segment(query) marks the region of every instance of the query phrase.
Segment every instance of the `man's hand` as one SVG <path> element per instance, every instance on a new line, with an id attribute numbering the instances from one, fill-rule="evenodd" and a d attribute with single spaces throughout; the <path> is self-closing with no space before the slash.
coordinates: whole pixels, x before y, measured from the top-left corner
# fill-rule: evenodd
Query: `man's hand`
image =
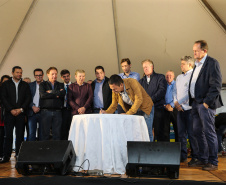
<path id="1" fill-rule="evenodd" d="M 179 101 L 174 102 L 175 109 L 176 108 L 180 106 L 181 105 L 177 102 Z"/>
<path id="2" fill-rule="evenodd" d="M 99 113 L 100 114 L 107 114 L 106 111 L 105 111 L 101 109 Z"/>
<path id="3" fill-rule="evenodd" d="M 17 116 L 22 112 L 21 109 L 15 109 L 11 110 L 11 114 L 13 110 L 14 110 L 14 112 L 13 116 Z"/>
<path id="4" fill-rule="evenodd" d="M 173 107 L 169 104 L 167 104 L 166 106 L 165 104 L 165 109 L 168 111 L 173 111 Z"/>
<path id="5" fill-rule="evenodd" d="M 80 114 L 84 114 L 86 109 L 85 107 L 82 107 L 78 109 L 78 113 Z"/>
<path id="6" fill-rule="evenodd" d="M 176 109 L 179 111 L 184 111 L 182 107 L 178 102 L 177 100 L 174 104 Z"/>
<path id="7" fill-rule="evenodd" d="M 210 107 L 205 103 L 203 103 L 204 107 L 207 109 Z"/>
<path id="8" fill-rule="evenodd" d="M 32 106 L 33 111 L 34 113 L 38 113 L 40 110 L 40 108 L 35 106 Z"/>
<path id="9" fill-rule="evenodd" d="M 17 116 L 17 112 L 16 109 L 12 109 L 11 112 L 11 113 L 13 116 Z"/>
<path id="10" fill-rule="evenodd" d="M 177 107 L 178 112 L 179 111 L 183 111 L 184 113 L 184 111 L 181 105 Z"/>
<path id="11" fill-rule="evenodd" d="M 45 92 L 49 93 L 52 93 L 52 90 L 48 90 Z"/>

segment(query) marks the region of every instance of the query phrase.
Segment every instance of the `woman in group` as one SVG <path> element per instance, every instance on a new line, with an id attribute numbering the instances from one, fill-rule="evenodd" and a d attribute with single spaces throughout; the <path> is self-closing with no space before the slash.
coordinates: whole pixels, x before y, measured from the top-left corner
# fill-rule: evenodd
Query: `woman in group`
<path id="1" fill-rule="evenodd" d="M 4 123 L 3 119 L 4 121 L 3 115 L 4 117 L 4 110 L 2 106 L 1 99 L 1 87 L 2 83 L 3 83 L 11 78 L 9 77 L 11 76 L 5 75 L 4 74 L 1 78 L 0 83 L 0 158 L 4 157 L 3 156 L 3 152 L 4 136 Z"/>
<path id="2" fill-rule="evenodd" d="M 90 84 L 86 83 L 85 80 L 85 71 L 83 70 L 76 70 L 75 75 L 76 82 L 72 84 L 68 87 L 68 102 L 69 104 L 72 108 L 72 115 L 83 114 L 91 113 L 92 109 L 91 108 L 93 100 L 93 92 Z"/>

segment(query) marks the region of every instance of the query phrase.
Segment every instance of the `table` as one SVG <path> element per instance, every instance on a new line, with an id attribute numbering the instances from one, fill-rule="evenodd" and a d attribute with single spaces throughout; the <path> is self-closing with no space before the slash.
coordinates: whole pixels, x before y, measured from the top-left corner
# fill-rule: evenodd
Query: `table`
<path id="1" fill-rule="evenodd" d="M 74 169 L 75 171 L 79 170 L 78 166 L 82 164 L 85 159 L 88 159 L 90 163 L 90 167 L 87 161 L 81 166 L 85 170 L 95 170 L 93 169 L 103 170 L 104 173 L 116 174 L 124 174 L 126 165 L 128 161 L 127 152 L 127 141 L 150 141 L 147 126 L 145 120 L 143 116 L 128 115 L 112 114 L 84 114 L 82 115 L 77 115 L 73 116 L 73 118 L 70 129 L 69 138 L 72 142 L 75 150 L 76 156 L 76 161 Z"/>

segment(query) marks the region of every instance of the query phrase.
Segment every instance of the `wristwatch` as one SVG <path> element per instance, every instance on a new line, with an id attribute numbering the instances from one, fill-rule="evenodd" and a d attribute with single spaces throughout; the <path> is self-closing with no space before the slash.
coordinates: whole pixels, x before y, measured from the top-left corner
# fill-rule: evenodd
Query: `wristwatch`
<path id="1" fill-rule="evenodd" d="M 23 108 L 20 108 L 21 112 L 23 113 L 24 112 Z"/>

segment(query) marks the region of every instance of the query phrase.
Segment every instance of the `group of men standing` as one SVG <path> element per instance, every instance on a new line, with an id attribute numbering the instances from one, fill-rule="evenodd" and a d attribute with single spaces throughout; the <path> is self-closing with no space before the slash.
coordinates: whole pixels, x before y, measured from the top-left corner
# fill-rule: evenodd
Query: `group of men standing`
<path id="1" fill-rule="evenodd" d="M 132 80 L 134 73 L 129 76 L 125 70 L 124 74 L 120 74 L 121 78 L 116 75 L 112 75 L 109 80 L 109 84 L 112 91 L 112 103 L 106 111 L 101 110 L 101 113 L 113 113 L 116 109 L 118 103 L 126 113 L 124 114 L 137 114 L 141 110 L 147 124 L 150 140 L 153 141 L 152 124 L 154 128 L 154 138 L 158 141 L 169 141 L 169 136 L 170 122 L 174 123 L 175 139 L 181 143 L 181 162 L 187 162 L 187 134 L 189 139 L 191 147 L 191 160 L 187 165 L 193 167 L 202 167 L 203 170 L 218 170 L 218 159 L 217 155 L 218 149 L 218 145 L 217 136 L 215 130 L 215 117 L 216 109 L 223 105 L 220 93 L 222 85 L 222 78 L 219 63 L 214 59 L 207 55 L 208 49 L 207 41 L 201 40 L 195 42 L 193 47 L 194 57 L 186 56 L 181 59 L 181 66 L 182 74 L 177 77 L 176 82 L 174 80 L 174 72 L 169 70 L 166 74 L 166 78 L 161 74 L 154 72 L 154 62 L 148 59 L 143 61 L 142 65 L 144 72 L 144 77 L 137 82 L 136 78 Z"/>
<path id="2" fill-rule="evenodd" d="M 181 58 L 181 68 L 182 72 L 174 82 L 174 71 L 167 71 L 166 76 L 159 74 L 154 71 L 154 62 L 148 59 L 142 61 L 142 66 L 144 71 L 144 75 L 141 79 L 139 74 L 131 71 L 131 61 L 127 58 L 122 59 L 121 64 L 123 72 L 118 75 L 113 75 L 109 78 L 105 77 L 105 72 L 103 66 L 96 66 L 95 71 L 96 78 L 91 84 L 93 92 L 93 98 L 92 113 L 113 113 L 117 111 L 123 114 L 135 114 L 144 116 L 148 129 L 150 141 L 169 141 L 170 127 L 170 122 L 173 122 L 175 135 L 175 140 L 181 142 L 181 162 L 187 161 L 187 150 L 186 145 L 188 136 L 191 145 L 192 153 L 192 159 L 189 163 L 189 166 L 202 166 L 204 170 L 216 170 L 218 165 L 217 154 L 217 139 L 214 124 L 215 109 L 223 105 L 220 94 L 222 79 L 219 64 L 216 60 L 207 55 L 208 45 L 204 40 L 196 41 L 193 47 L 194 57 L 196 59 L 194 68 L 194 61 L 192 57 L 188 56 Z M 38 125 L 40 129 L 39 136 L 39 140 L 48 140 L 50 136 L 50 128 L 52 131 L 53 140 L 68 139 L 68 134 L 72 118 L 71 113 L 71 108 L 67 100 L 67 91 L 68 87 L 71 83 L 70 78 L 71 78 L 69 70 L 61 70 L 61 79 L 65 82 L 60 84 L 57 80 L 58 69 L 54 67 L 50 67 L 47 71 L 48 81 L 43 81 L 44 74 L 42 69 L 35 69 L 34 72 L 35 81 L 29 84 L 21 80 L 22 76 L 22 70 L 19 66 L 15 66 L 12 71 L 12 78 L 3 84 L 1 90 L 2 103 L 6 111 L 5 116 L 5 132 L 4 157 L 0 162 L 8 162 L 10 158 L 12 150 L 12 139 L 14 125 L 16 128 L 16 156 L 18 154 L 21 143 L 23 141 L 25 113 L 27 109 L 29 132 L 28 140 L 32 141 L 36 140 L 37 123 L 42 123 Z"/>

